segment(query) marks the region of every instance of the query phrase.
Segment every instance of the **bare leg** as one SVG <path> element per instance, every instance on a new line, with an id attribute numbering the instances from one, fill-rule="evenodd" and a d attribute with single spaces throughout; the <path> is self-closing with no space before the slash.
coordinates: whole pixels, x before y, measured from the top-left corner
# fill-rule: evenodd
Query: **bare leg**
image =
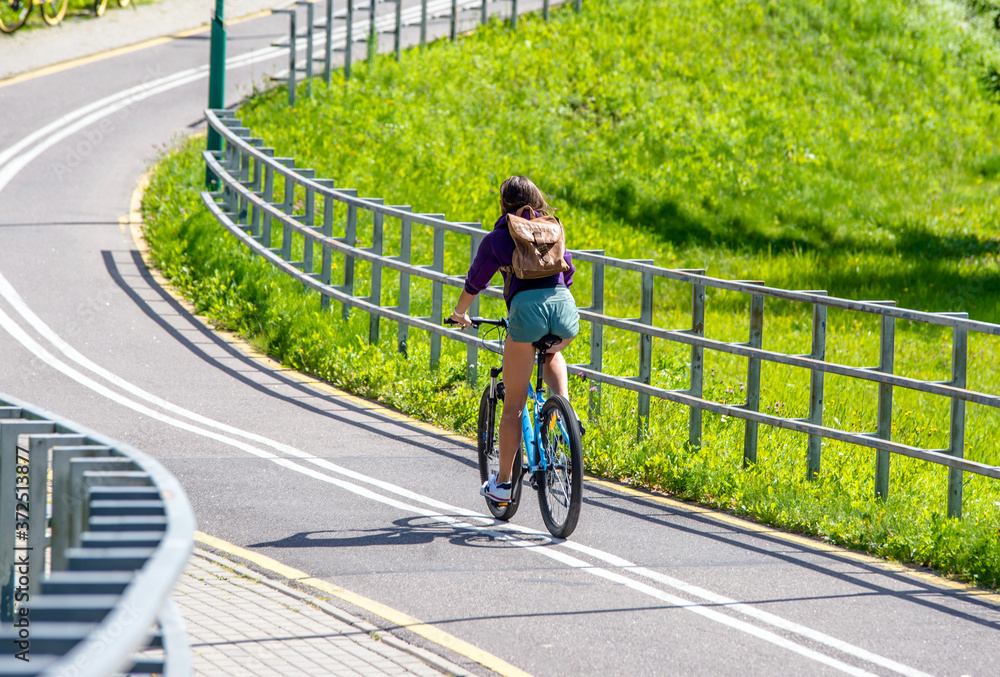
<path id="1" fill-rule="evenodd" d="M 533 370 L 535 359 L 535 350 L 532 344 L 515 342 L 508 337 L 505 343 L 503 363 L 503 370 L 505 389 L 505 396 L 500 425 L 500 464 L 498 472 L 497 483 L 510 482 L 513 464 L 521 441 L 522 431 L 522 414 L 526 401 L 529 383 Z"/>
<path id="2" fill-rule="evenodd" d="M 568 387 L 568 379 L 566 362 L 560 351 L 570 343 L 573 339 L 567 339 L 553 347 L 546 357 L 546 361 L 543 371 L 543 377 L 545 382 L 553 393 L 560 395 L 569 400 Z"/>

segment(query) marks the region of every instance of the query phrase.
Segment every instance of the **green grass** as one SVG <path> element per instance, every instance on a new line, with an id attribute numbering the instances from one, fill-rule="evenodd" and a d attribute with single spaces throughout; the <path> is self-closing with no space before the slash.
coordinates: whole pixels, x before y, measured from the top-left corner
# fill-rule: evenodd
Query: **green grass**
<path id="1" fill-rule="evenodd" d="M 510 173 L 528 174 L 551 196 L 575 249 L 601 248 L 621 258 L 652 258 L 665 267 L 708 268 L 708 274 L 861 299 L 896 299 L 901 305 L 928 311 L 968 311 L 973 318 L 1000 323 L 1000 243 L 996 236 L 1000 190 L 1000 107 L 988 80 L 999 60 L 992 18 L 952 2 L 794 0 L 742 2 L 621 0 L 586 4 L 582 15 L 556 10 L 550 24 L 528 18 L 513 36 L 497 22 L 456 44 L 436 43 L 422 54 L 410 50 L 399 65 L 385 58 L 328 89 L 315 82 L 315 98 L 289 110 L 282 90 L 259 94 L 239 114 L 256 135 L 339 185 L 456 220 L 492 222 L 497 216 L 497 186 Z M 805 481 L 805 437 L 761 426 L 758 464 L 741 471 L 742 422 L 706 414 L 702 447 L 688 448 L 686 409 L 655 401 L 646 440 L 635 444 L 636 396 L 604 388 L 601 421 L 591 426 L 586 445 L 588 469 L 895 559 L 930 566 L 985 586 L 1000 588 L 1000 483 L 966 475 L 964 521 L 945 519 L 946 472 L 923 462 L 894 457 L 888 502 L 873 499 L 873 452 L 825 442 L 820 481 Z M 367 346 L 367 319 L 356 312 L 348 323 L 240 249 L 197 204 L 200 165 L 196 143 L 170 154 L 156 172 L 146 202 L 150 239 L 159 263 L 208 315 L 294 367 L 463 432 L 471 432 L 478 398 L 463 385 L 462 348 L 447 343 L 440 371 L 427 368 L 428 338 L 414 331 L 408 360 L 395 355 L 395 327 L 384 327 L 379 345 Z M 901 321 L 897 328 L 896 373 L 933 380 L 950 379 L 950 333 Z M 947 447 L 948 401 L 896 389 L 892 439 L 929 448 Z M 830 311 L 827 359 L 861 367 L 878 364 L 878 319 Z M 825 423 L 847 430 L 874 431 L 877 397 L 875 386 L 827 377 Z M 765 363 L 761 409 L 796 418 L 808 412 L 808 373 Z M 768 301 L 763 347 L 790 353 L 809 353 L 811 309 Z M 729 341 L 746 341 L 748 305 L 745 295 L 708 291 L 706 335 Z M 742 402 L 747 361 L 708 353 L 705 396 L 726 403 Z M 967 457 L 997 465 L 1000 414 L 968 405 Z M 690 289 L 677 283 L 656 282 L 655 324 L 673 328 L 690 327 Z M 969 387 L 1000 392 L 997 340 L 971 337 Z M 688 350 L 656 341 L 653 385 L 687 387 Z M 638 345 L 633 336 L 608 330 L 604 370 L 624 376 L 638 373 Z M 636 318 L 638 283 L 634 276 L 608 274 L 608 314 Z M 460 273 L 468 261 L 467 244 L 449 239 L 448 272 Z M 583 265 L 573 290 L 580 305 L 589 305 L 589 268 Z M 584 412 L 592 384 L 572 378 L 573 405 Z M 569 351 L 570 361 L 588 362 L 586 331 Z M 415 261 L 429 264 L 428 238 L 415 235 Z M 430 289 L 418 284 L 413 302 L 425 312 Z M 399 246 L 389 223 L 387 252 Z M 383 283 L 390 304 L 395 277 Z M 483 313 L 500 313 L 497 303 L 487 303 Z"/>

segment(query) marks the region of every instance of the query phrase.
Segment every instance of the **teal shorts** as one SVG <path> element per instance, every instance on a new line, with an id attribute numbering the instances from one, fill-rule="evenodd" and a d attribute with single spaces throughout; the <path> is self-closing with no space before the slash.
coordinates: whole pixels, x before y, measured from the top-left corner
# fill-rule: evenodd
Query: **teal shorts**
<path id="1" fill-rule="evenodd" d="M 575 338 L 579 330 L 579 314 L 573 297 L 566 287 L 521 290 L 512 299 L 508 315 L 509 325 L 509 336 L 514 342 L 533 343 L 549 333 L 565 339 Z"/>

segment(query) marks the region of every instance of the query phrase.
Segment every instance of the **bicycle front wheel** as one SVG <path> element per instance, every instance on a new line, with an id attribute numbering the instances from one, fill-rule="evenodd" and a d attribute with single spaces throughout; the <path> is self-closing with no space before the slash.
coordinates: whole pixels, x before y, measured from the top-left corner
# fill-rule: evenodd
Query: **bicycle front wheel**
<path id="1" fill-rule="evenodd" d="M 26 21 L 31 9 L 31 0 L 0 0 L 0 32 L 7 33 L 12 33 L 22 26 Z"/>
<path id="2" fill-rule="evenodd" d="M 68 0 L 43 0 L 40 7 L 43 19 L 45 23 L 51 26 L 57 25 L 64 17 L 67 11 L 68 5 Z"/>
<path id="3" fill-rule="evenodd" d="M 540 416 L 541 432 L 541 451 L 545 456 L 546 470 L 538 472 L 536 476 L 539 489 L 538 495 L 541 514 L 546 527 L 552 535 L 558 538 L 567 538 L 576 528 L 582 503 L 583 483 L 582 479 L 583 473 L 582 448 L 578 422 L 569 402 L 560 395 L 553 395 L 547 399 L 542 407 Z"/>
<path id="4" fill-rule="evenodd" d="M 93 6 L 94 12 L 97 17 L 101 17 L 105 12 L 108 4 L 108 0 L 94 0 Z"/>
<path id="5" fill-rule="evenodd" d="M 497 385 L 497 397 L 495 403 L 490 396 L 490 385 L 486 387 L 481 398 L 479 413 L 477 437 L 477 447 L 481 482 L 487 481 L 490 475 L 499 471 L 499 428 L 504 396 L 503 384 L 501 380 Z M 495 518 L 506 521 L 513 517 L 519 506 L 523 472 L 521 465 L 523 447 L 519 447 L 519 452 L 514 462 L 515 466 L 512 476 L 512 490 L 511 501 L 505 504 L 499 504 L 487 498 L 486 503 L 491 513 Z"/>

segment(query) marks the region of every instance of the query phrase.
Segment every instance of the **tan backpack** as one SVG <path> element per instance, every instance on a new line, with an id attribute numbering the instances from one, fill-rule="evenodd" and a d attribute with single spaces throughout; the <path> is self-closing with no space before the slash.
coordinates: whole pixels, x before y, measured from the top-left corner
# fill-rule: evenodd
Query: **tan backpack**
<path id="1" fill-rule="evenodd" d="M 560 221 L 553 215 L 542 215 L 531 220 L 520 216 L 527 210 L 530 215 L 530 207 L 523 207 L 516 213 L 508 213 L 506 220 L 508 230 L 515 244 L 515 250 L 512 257 L 512 265 L 501 267 L 507 273 L 513 272 L 516 277 L 522 279 L 537 279 L 569 271 L 570 267 L 563 258 L 566 252 L 564 230 Z"/>

